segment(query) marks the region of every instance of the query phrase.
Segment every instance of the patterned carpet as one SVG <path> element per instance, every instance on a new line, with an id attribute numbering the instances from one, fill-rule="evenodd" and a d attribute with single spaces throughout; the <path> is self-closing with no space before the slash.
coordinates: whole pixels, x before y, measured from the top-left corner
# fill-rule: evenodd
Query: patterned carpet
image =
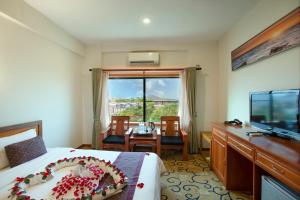
<path id="1" fill-rule="evenodd" d="M 163 154 L 162 157 L 164 163 L 168 171 L 163 174 L 161 178 L 162 183 L 162 192 L 161 199 L 164 200 L 247 200 L 251 199 L 251 196 L 244 193 L 231 191 L 227 191 L 212 171 L 209 170 L 208 164 L 203 158 L 200 154 L 196 155 L 190 155 L 189 161 L 181 161 L 181 155 L 177 153 L 169 153 L 167 154 Z"/>

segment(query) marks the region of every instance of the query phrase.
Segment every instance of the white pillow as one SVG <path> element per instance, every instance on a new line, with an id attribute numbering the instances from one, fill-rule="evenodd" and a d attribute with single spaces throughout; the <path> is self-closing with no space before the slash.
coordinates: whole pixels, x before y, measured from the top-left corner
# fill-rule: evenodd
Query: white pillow
<path id="1" fill-rule="evenodd" d="M 5 150 L 5 146 L 15 143 L 19 142 L 33 138 L 37 136 L 36 130 L 35 129 L 32 129 L 19 133 L 18 134 L 6 137 L 0 138 L 0 169 L 2 169 L 8 166 L 9 166 L 9 162 L 6 155 Z"/>

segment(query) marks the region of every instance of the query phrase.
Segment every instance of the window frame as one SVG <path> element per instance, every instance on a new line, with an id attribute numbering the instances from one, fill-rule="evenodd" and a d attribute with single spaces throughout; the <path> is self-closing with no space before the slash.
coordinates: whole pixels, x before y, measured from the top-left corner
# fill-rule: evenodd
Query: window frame
<path id="1" fill-rule="evenodd" d="M 179 79 L 179 77 L 173 76 L 165 76 L 161 77 L 109 77 L 109 80 L 114 79 L 139 79 L 143 81 L 143 122 L 146 122 L 146 106 L 147 102 L 150 102 L 154 102 L 152 101 L 147 100 L 149 101 L 147 101 L 146 96 L 146 80 L 149 79 L 160 79 L 164 78 Z M 179 99 L 178 101 L 163 101 L 166 102 L 175 102 L 179 103 Z"/>

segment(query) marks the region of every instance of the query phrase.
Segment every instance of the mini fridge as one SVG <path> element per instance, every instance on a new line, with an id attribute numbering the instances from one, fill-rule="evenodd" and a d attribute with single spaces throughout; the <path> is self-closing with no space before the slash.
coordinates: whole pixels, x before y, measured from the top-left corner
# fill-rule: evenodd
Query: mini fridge
<path id="1" fill-rule="evenodd" d="M 284 184 L 269 176 L 262 176 L 261 195 L 261 200 L 300 200 L 300 194 L 293 191 L 286 186 Z"/>

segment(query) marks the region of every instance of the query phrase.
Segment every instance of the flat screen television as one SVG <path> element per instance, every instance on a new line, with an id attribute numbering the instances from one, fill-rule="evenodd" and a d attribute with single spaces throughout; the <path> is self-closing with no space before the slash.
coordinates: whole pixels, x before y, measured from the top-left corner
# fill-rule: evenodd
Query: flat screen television
<path id="1" fill-rule="evenodd" d="M 300 140 L 300 123 L 299 119 L 300 101 L 300 89 L 293 89 L 289 90 L 282 90 L 274 91 L 256 92 L 250 93 L 250 121 L 253 126 L 263 129 L 267 133 L 277 135 L 282 137 L 291 138 L 298 140 Z"/>

